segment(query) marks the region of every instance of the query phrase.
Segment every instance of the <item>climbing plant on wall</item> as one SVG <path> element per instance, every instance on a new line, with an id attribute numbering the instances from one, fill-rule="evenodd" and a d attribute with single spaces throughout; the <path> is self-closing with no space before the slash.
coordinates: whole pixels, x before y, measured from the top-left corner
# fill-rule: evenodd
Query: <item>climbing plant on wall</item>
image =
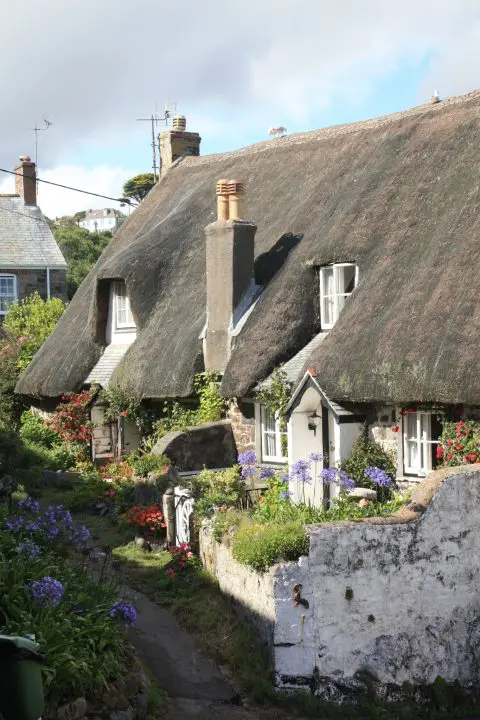
<path id="1" fill-rule="evenodd" d="M 274 415 L 278 415 L 280 419 L 282 430 L 286 428 L 285 414 L 287 406 L 292 394 L 293 385 L 288 379 L 285 371 L 280 368 L 275 368 L 272 374 L 270 383 L 258 392 L 257 396 L 261 403 L 265 405 L 268 410 Z"/>

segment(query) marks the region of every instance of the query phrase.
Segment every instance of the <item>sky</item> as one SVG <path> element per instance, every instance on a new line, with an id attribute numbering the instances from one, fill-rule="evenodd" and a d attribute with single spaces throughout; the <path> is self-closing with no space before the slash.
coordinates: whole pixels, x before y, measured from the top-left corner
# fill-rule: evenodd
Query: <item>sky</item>
<path id="1" fill-rule="evenodd" d="M 187 117 L 189 129 L 202 135 L 201 154 L 230 150 L 267 139 L 269 127 L 283 125 L 291 133 L 373 117 L 427 102 L 436 88 L 442 98 L 480 88 L 480 0 L 322 0 L 182 0 L 41 0 L 18 0 L 3 7 L 0 28 L 0 168 L 12 169 L 20 155 L 35 155 L 33 126 L 42 126 L 44 117 L 54 124 L 38 133 L 39 177 L 118 198 L 124 181 L 135 174 L 151 171 L 150 124 L 136 120 L 175 101 L 178 112 Z M 94 207 L 116 206 L 111 202 L 40 184 L 39 203 L 47 216 L 55 217 Z M 13 178 L 0 173 L 0 192 L 13 192 Z"/>

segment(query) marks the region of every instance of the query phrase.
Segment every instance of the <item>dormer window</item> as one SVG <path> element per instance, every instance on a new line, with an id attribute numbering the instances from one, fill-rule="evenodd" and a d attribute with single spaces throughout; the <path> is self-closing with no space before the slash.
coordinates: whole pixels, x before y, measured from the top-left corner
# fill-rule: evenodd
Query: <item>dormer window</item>
<path id="1" fill-rule="evenodd" d="M 128 297 L 125 283 L 121 281 L 115 281 L 113 287 L 114 291 L 113 296 L 114 306 L 115 328 L 117 330 L 134 330 L 136 326 L 133 317 L 130 306 L 130 302 Z"/>
<path id="2" fill-rule="evenodd" d="M 358 280 L 358 266 L 353 263 L 339 263 L 326 266 L 320 267 L 320 296 L 321 326 L 323 330 L 330 329 L 334 326 L 344 306 L 346 300 L 353 291 L 357 284 Z"/>

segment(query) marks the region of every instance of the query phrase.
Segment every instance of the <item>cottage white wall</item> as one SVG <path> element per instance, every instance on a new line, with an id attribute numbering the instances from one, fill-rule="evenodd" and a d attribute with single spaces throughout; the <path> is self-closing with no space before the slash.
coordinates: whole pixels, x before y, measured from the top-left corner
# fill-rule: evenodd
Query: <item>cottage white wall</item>
<path id="1" fill-rule="evenodd" d="M 478 683 L 480 664 L 480 572 L 478 560 L 480 547 L 480 465 L 434 473 L 415 490 L 416 503 L 423 499 L 423 488 L 438 484 L 437 492 L 420 519 L 406 522 L 373 519 L 362 523 L 337 523 L 310 527 L 310 553 L 298 562 L 279 564 L 262 575 L 234 562 L 228 549 L 210 542 L 209 551 L 215 557 L 206 564 L 219 579 L 222 590 L 235 598 L 238 609 L 247 608 L 250 616 L 274 622 L 273 640 L 275 672 L 278 686 L 286 688 L 315 686 L 318 694 L 339 699 L 350 689 L 358 691 L 359 681 L 353 677 L 358 670 L 368 670 L 385 687 L 404 683 L 429 684 L 439 675 L 446 680 Z M 294 604 L 293 587 L 299 583 L 303 586 L 301 594 L 310 607 Z"/>

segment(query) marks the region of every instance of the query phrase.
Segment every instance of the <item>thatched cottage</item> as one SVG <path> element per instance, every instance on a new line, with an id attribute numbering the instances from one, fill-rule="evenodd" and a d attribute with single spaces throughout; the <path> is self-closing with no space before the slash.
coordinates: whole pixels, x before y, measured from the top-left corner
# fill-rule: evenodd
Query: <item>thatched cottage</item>
<path id="1" fill-rule="evenodd" d="M 370 121 L 278 138 L 230 153 L 201 157 L 182 156 L 182 132 L 187 153 L 192 154 L 192 135 L 185 128 L 161 134 L 161 148 L 174 161 L 142 204 L 122 226 L 80 288 L 57 327 L 20 380 L 16 391 L 33 396 L 55 397 L 94 381 L 127 383 L 147 399 L 189 398 L 195 373 L 205 368 L 222 372 L 222 393 L 238 402 L 232 413 L 238 446 L 255 445 L 263 461 L 284 463 L 279 424 L 255 402 L 254 388 L 282 363 L 297 387 L 289 410 L 290 460 L 295 460 L 313 450 L 326 453 L 331 466 L 347 454 L 367 418 L 376 437 L 398 449 L 398 476 L 422 478 L 434 466 L 438 409 L 462 405 L 464 414 L 473 413 L 480 404 L 479 342 L 480 310 L 478 279 L 480 252 L 480 91 Z M 415 411 L 400 417 L 400 408 L 415 403 Z M 243 212 L 242 183 L 247 192 Z"/>

